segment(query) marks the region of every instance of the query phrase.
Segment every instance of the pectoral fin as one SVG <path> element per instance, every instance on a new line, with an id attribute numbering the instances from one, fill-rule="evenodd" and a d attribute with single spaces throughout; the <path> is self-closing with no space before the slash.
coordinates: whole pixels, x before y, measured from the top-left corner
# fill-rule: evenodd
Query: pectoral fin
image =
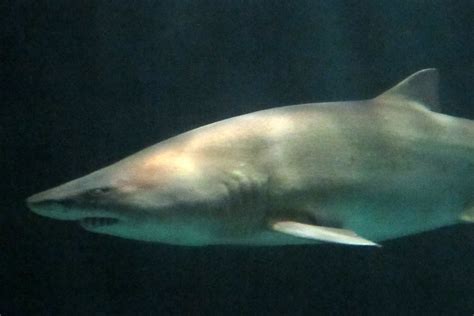
<path id="1" fill-rule="evenodd" d="M 298 237 L 328 242 L 338 243 L 350 245 L 371 246 L 381 246 L 376 243 L 358 236 L 355 232 L 348 230 L 328 227 L 311 225 L 290 221 L 280 221 L 272 224 L 272 229 L 276 231 Z"/>
<path id="2" fill-rule="evenodd" d="M 468 208 L 461 214 L 460 219 L 461 221 L 470 223 L 474 223 L 474 206 L 472 206 Z"/>

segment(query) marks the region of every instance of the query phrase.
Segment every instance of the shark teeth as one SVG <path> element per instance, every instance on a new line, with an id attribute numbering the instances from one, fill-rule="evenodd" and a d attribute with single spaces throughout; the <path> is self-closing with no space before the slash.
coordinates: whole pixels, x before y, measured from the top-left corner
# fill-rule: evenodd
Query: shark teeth
<path id="1" fill-rule="evenodd" d="M 94 228 L 104 226 L 108 226 L 114 224 L 115 224 L 120 221 L 119 220 L 115 218 L 99 217 L 88 217 L 80 220 L 80 224 L 88 228 Z"/>

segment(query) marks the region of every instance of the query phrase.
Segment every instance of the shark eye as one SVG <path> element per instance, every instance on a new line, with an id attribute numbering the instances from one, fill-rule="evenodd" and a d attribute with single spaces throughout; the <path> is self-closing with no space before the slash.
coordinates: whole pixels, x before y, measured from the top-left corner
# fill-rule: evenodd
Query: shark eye
<path id="1" fill-rule="evenodd" d="M 90 194 L 94 196 L 97 196 L 106 194 L 112 191 L 112 188 L 110 187 L 98 187 L 100 188 L 96 188 L 89 191 L 89 195 Z"/>

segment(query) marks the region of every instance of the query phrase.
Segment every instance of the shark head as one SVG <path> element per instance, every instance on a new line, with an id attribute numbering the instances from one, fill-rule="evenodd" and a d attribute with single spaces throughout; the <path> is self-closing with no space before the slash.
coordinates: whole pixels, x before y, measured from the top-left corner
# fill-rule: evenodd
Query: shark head
<path id="1" fill-rule="evenodd" d="M 211 225 L 209 212 L 219 207 L 224 199 L 225 188 L 209 181 L 209 174 L 204 174 L 201 168 L 197 168 L 193 159 L 185 158 L 172 152 L 161 152 L 155 153 L 152 149 L 152 154 L 134 156 L 80 178 L 40 193 L 33 195 L 26 200 L 27 205 L 34 213 L 57 220 L 76 221 L 85 229 L 89 231 L 132 239 L 189 245 L 206 243 Z"/>

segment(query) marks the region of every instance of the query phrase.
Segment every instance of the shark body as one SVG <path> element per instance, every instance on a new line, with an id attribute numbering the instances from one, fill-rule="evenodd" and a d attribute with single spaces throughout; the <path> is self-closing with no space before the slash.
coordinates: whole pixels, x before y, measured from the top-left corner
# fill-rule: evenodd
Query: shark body
<path id="1" fill-rule="evenodd" d="M 27 205 L 37 214 L 61 220 L 78 221 L 86 230 L 133 239 L 192 246 L 222 244 L 251 245 L 281 245 L 323 242 L 373 246 L 382 241 L 430 230 L 464 221 L 472 222 L 474 217 L 474 125 L 471 121 L 437 113 L 437 70 L 427 69 L 414 74 L 380 96 L 370 100 L 305 104 L 269 109 L 239 116 L 201 127 L 159 143 L 98 171 L 28 198 Z"/>

